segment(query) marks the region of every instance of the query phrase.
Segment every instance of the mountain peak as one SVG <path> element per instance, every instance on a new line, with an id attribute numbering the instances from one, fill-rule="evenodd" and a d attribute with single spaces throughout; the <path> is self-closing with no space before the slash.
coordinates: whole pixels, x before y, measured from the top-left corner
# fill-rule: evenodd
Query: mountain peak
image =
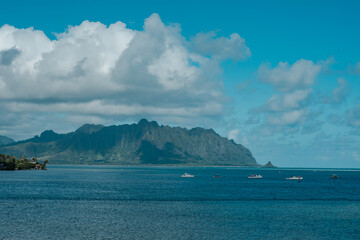
<path id="1" fill-rule="evenodd" d="M 52 130 L 46 130 L 42 132 L 40 136 L 41 138 L 44 137 L 56 135 L 58 133 L 56 133 Z"/>
<path id="2" fill-rule="evenodd" d="M 83 125 L 79 128 L 76 130 L 76 132 L 81 133 L 92 134 L 92 133 L 100 131 L 104 126 L 100 124 L 85 124 Z"/>
<path id="3" fill-rule="evenodd" d="M 138 126 L 142 127 L 147 126 L 155 127 L 159 127 L 158 123 L 156 121 L 152 121 L 150 122 L 146 119 L 142 119 L 138 122 Z"/>
<path id="4" fill-rule="evenodd" d="M 49 142 L 57 140 L 59 138 L 59 134 L 56 133 L 52 130 L 45 130 L 45 131 L 41 133 L 39 142 Z"/>
<path id="5" fill-rule="evenodd" d="M 5 145 L 10 144 L 15 142 L 14 140 L 5 136 L 1 136 L 0 134 L 0 145 Z"/>

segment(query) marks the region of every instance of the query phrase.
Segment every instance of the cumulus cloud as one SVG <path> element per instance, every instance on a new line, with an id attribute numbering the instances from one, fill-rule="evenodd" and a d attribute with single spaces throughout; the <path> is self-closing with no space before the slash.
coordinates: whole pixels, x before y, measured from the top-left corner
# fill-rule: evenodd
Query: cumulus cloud
<path id="1" fill-rule="evenodd" d="M 231 130 L 228 134 L 228 139 L 233 140 L 236 142 L 238 142 L 238 136 L 240 132 L 240 130 L 238 129 L 235 129 Z"/>
<path id="2" fill-rule="evenodd" d="M 229 38 L 225 37 L 220 37 L 216 38 L 216 32 L 208 32 L 206 33 L 199 33 L 191 39 L 192 49 L 197 52 L 203 55 L 210 56 L 220 59 L 232 59 L 236 61 L 242 60 L 247 58 L 251 56 L 251 50 L 246 46 L 245 39 L 242 38 L 236 33 L 231 34 Z"/>
<path id="3" fill-rule="evenodd" d="M 227 37 L 217 37 L 213 34 L 198 34 L 189 41 L 181 35 L 181 29 L 176 25 L 165 25 L 156 13 L 145 20 L 143 30 L 138 31 L 127 28 L 123 22 L 117 22 L 108 26 L 98 22 L 85 21 L 77 26 L 69 26 L 66 32 L 56 34 L 56 40 L 50 40 L 42 31 L 31 28 L 20 29 L 7 25 L 0 27 L 0 107 L 10 113 L 21 114 L 25 112 L 30 114 L 49 113 L 66 115 L 70 121 L 88 117 L 99 121 L 110 116 L 114 118 L 130 117 L 169 118 L 179 121 L 207 117 L 211 118 L 218 116 L 222 113 L 225 98 L 220 75 L 221 71 L 220 62 L 227 59 L 240 60 L 250 57 L 250 49 L 245 45 L 245 40 L 235 33 Z M 199 46 L 203 42 L 203 49 Z"/>
<path id="4" fill-rule="evenodd" d="M 275 112 L 290 110 L 300 108 L 303 101 L 307 99 L 308 95 L 312 93 L 312 89 L 302 89 L 298 90 L 295 90 L 295 91 L 283 94 L 277 94 L 273 95 L 269 100 L 268 99 L 264 106 L 264 110 Z"/>
<path id="5" fill-rule="evenodd" d="M 338 85 L 337 86 L 332 92 L 331 96 L 328 96 L 324 98 L 324 103 L 331 104 L 340 104 L 345 101 L 345 100 L 348 96 L 350 91 L 350 89 L 348 85 L 348 81 L 346 79 L 342 78 L 338 78 L 337 81 Z"/>
<path id="6" fill-rule="evenodd" d="M 300 59 L 292 65 L 286 62 L 280 62 L 275 68 L 271 68 L 270 64 L 264 64 L 259 67 L 258 74 L 259 80 L 270 84 L 277 88 L 277 90 L 286 92 L 296 89 L 303 88 L 307 88 L 312 86 L 317 76 L 320 72 L 322 66 L 314 63 L 310 60 Z"/>
<path id="7" fill-rule="evenodd" d="M 349 91 L 348 82 L 343 78 L 338 78 L 337 83 L 338 81 L 338 86 L 333 90 L 332 97 L 332 102 L 336 103 L 340 103 L 343 102 L 348 95 Z"/>
<path id="8" fill-rule="evenodd" d="M 6 66 L 11 65 L 14 60 L 20 53 L 20 51 L 19 50 L 15 48 L 11 48 L 11 49 L 0 51 L 0 65 L 4 65 Z"/>
<path id="9" fill-rule="evenodd" d="M 316 63 L 309 60 L 301 59 L 292 64 L 292 65 L 286 62 L 281 62 L 276 66 L 272 68 L 269 64 L 262 64 L 258 70 L 258 80 L 262 82 L 267 83 L 274 87 L 275 92 L 262 106 L 257 108 L 252 111 L 252 114 L 261 115 L 265 116 L 265 120 L 262 127 L 263 131 L 267 134 L 270 132 L 284 132 L 288 133 L 301 131 L 308 133 L 321 128 L 317 127 L 311 126 L 307 122 L 309 117 L 313 116 L 308 108 L 313 91 L 313 86 L 317 77 L 326 64 L 327 67 L 327 61 Z"/>
<path id="10" fill-rule="evenodd" d="M 270 115 L 268 119 L 268 121 L 270 124 L 279 125 L 290 125 L 298 123 L 301 121 L 304 121 L 307 114 L 308 114 L 308 110 L 302 109 L 298 109 L 300 110 L 294 110 L 285 112 L 280 114 L 274 115 Z"/>

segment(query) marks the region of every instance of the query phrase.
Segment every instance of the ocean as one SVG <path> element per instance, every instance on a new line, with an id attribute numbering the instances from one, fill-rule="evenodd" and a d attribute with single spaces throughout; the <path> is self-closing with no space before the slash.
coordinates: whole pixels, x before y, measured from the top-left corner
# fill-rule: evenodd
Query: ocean
<path id="1" fill-rule="evenodd" d="M 181 239 L 341 239 L 360 239 L 360 171 L 355 169 L 272 169 L 225 167 L 133 167 L 111 166 L 59 166 L 49 165 L 47 171 L 0 171 L 0 239 Z M 292 175 L 304 177 L 302 181 L 284 180 Z M 251 173 L 263 175 L 263 179 L 247 179 Z M 180 178 L 184 172 L 194 174 L 195 178 Z M 330 179 L 331 174 L 337 174 L 339 179 Z M 222 176 L 214 179 L 215 173 Z"/>

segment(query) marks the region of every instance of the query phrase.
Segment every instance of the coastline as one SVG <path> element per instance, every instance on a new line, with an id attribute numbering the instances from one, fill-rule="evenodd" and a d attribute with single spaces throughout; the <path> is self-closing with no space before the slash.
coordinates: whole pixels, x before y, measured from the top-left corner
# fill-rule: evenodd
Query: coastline
<path id="1" fill-rule="evenodd" d="M 226 166 L 228 165 L 218 166 L 204 165 L 200 166 L 194 165 L 104 165 L 90 164 L 92 165 L 86 164 L 47 164 L 47 168 L 66 167 L 91 167 L 116 168 L 175 168 L 173 169 L 180 168 L 218 168 L 241 169 L 251 169 L 270 171 L 290 171 L 294 170 L 311 171 L 360 171 L 360 168 L 318 168 L 308 167 L 310 168 L 302 167 L 286 167 L 266 168 L 262 167 L 240 166 Z"/>

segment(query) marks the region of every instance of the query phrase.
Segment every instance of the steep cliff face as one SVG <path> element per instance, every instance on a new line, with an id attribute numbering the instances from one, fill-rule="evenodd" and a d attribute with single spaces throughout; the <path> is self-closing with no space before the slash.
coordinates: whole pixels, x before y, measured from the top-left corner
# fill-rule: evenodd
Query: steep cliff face
<path id="1" fill-rule="evenodd" d="M 150 122 L 144 119 L 137 124 L 114 126 L 91 125 L 89 124 L 84 125 L 74 132 L 66 134 L 57 134 L 50 130 L 45 131 L 39 136 L 7 146 L 0 147 L 0 152 L 9 155 L 45 158 L 50 160 L 50 163 L 65 164 L 127 164 L 131 165 L 142 164 L 221 165 L 256 166 L 257 164 L 250 151 L 241 145 L 220 136 L 211 129 L 195 128 L 190 130 L 178 127 L 160 126 L 154 121 Z"/>

